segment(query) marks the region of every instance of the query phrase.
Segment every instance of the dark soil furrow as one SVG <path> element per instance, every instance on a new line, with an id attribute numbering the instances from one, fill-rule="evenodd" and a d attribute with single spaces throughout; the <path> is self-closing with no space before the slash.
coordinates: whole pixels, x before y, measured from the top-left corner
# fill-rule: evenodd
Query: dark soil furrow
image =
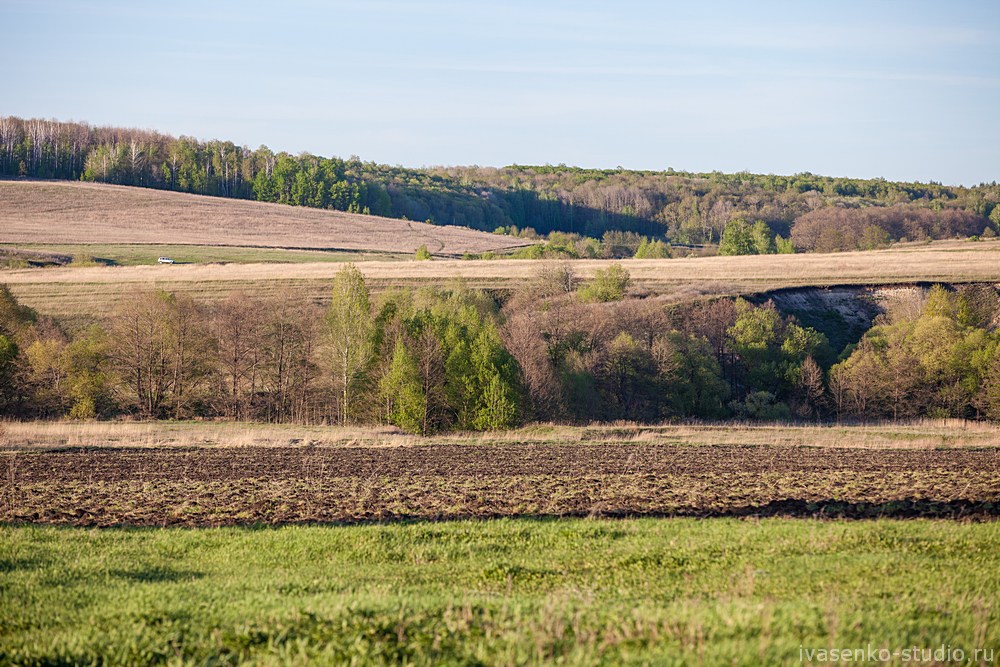
<path id="1" fill-rule="evenodd" d="M 566 445 L 508 444 L 483 446 L 442 445 L 392 448 L 306 448 L 90 449 L 4 454 L 0 478 L 0 522 L 87 525 L 201 526 L 319 522 L 339 523 L 504 516 L 768 516 L 994 518 L 1000 516 L 1000 450 L 874 450 L 736 446 L 701 447 L 623 444 Z"/>
<path id="2" fill-rule="evenodd" d="M 852 471 L 874 473 L 951 471 L 965 470 L 994 475 L 1000 489 L 1000 449 L 906 450 L 875 450 L 741 446 L 690 447 L 670 445 L 569 445 L 507 444 L 484 446 L 444 445 L 391 448 L 284 448 L 134 449 L 98 448 L 11 454 L 10 475 L 20 483 L 60 480 L 98 481 L 137 480 L 234 480 L 251 478 L 298 479 L 351 477 L 362 478 L 399 474 L 433 477 L 515 477 L 535 475 L 692 475 L 736 472 L 756 474 L 779 473 L 812 473 Z"/>

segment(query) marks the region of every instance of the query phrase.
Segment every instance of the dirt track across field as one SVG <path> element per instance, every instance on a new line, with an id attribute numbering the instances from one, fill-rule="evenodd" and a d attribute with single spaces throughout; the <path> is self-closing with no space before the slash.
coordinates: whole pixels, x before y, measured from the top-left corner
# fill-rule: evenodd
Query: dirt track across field
<path id="1" fill-rule="evenodd" d="M 441 445 L 389 448 L 344 448 L 82 449 L 4 454 L 0 464 L 0 521 L 92 525 L 209 525 L 345 522 L 511 516 L 728 516 L 935 517 L 986 519 L 1000 517 L 1000 449 L 924 450 L 862 450 L 744 446 L 691 447 L 668 445 L 502 445 Z"/>

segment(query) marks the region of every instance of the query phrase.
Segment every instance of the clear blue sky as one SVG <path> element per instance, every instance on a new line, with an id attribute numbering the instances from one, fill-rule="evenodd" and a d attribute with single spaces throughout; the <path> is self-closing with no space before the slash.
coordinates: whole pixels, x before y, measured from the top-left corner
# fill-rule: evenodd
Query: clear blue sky
<path id="1" fill-rule="evenodd" d="M 568 164 L 581 166 L 824 174 L 970 184 L 1000 179 L 1000 1 L 939 2 L 760 2 L 418 1 L 276 1 L 0 0 L 0 114 L 134 126 L 296 152 L 302 151 L 412 166 L 451 164 Z"/>

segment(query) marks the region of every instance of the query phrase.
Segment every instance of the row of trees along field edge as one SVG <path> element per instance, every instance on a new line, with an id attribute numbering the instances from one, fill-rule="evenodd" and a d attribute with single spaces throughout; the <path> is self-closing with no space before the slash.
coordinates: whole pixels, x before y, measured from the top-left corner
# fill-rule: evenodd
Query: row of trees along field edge
<path id="1" fill-rule="evenodd" d="M 0 284 L 0 418 L 203 418 L 308 423 L 388 423 L 413 433 L 506 429 L 528 421 L 578 422 L 626 420 L 651 423 L 667 420 L 739 418 L 749 420 L 897 419 L 923 416 L 1000 419 L 1000 297 L 995 286 L 975 285 L 926 289 L 882 314 L 868 331 L 835 347 L 824 334 L 783 315 L 772 305 L 727 298 L 679 306 L 628 296 L 630 275 L 616 263 L 582 284 L 567 263 L 543 263 L 533 281 L 498 304 L 495 295 L 464 287 L 387 291 L 373 298 L 360 271 L 349 264 L 334 277 L 330 307 L 306 306 L 289 295 L 261 297 L 241 292 L 209 304 L 181 294 L 153 290 L 125 296 L 114 312 L 86 329 L 71 331 L 19 304 L 8 289 Z"/>

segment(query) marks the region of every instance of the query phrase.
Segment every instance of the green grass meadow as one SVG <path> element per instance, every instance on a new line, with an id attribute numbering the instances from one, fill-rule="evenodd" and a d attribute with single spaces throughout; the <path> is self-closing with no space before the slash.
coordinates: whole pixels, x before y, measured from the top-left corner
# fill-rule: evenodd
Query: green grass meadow
<path id="1" fill-rule="evenodd" d="M 104 264 L 121 266 L 156 265 L 159 256 L 172 257 L 178 264 L 227 263 L 291 263 L 314 262 L 352 262 L 370 260 L 409 259 L 411 256 L 390 253 L 311 250 L 229 246 L 150 244 L 7 244 L 0 247 L 68 256 L 73 258 L 71 266 L 91 266 Z"/>
<path id="2" fill-rule="evenodd" d="M 0 526 L 0 663 L 24 665 L 117 664 L 404 664 L 423 665 L 560 664 L 798 664 L 801 648 L 834 647 L 1000 647 L 1000 523 L 955 523 L 942 521 L 688 520 L 543 520 L 510 520 L 378 525 L 199 529 L 88 529 L 29 526 Z"/>

